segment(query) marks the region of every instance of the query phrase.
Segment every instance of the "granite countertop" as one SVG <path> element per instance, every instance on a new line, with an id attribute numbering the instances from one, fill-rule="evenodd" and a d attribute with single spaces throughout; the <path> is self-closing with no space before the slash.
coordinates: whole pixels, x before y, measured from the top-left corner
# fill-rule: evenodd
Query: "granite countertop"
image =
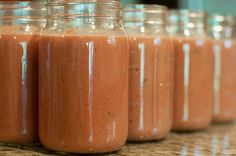
<path id="1" fill-rule="evenodd" d="M 215 124 L 205 130 L 192 133 L 171 133 L 167 139 L 160 141 L 156 142 L 138 143 L 129 143 L 120 151 L 116 153 L 110 154 L 105 155 L 108 156 L 167 156 L 179 156 L 177 155 L 184 156 L 206 156 L 231 155 L 229 156 L 236 155 L 236 121 L 235 123 L 221 124 Z M 57 153 L 43 149 L 41 145 L 16 147 L 9 147 L 0 145 L 0 156 L 23 156 L 21 155 L 28 156 L 50 156 L 65 155 L 61 153 Z"/>

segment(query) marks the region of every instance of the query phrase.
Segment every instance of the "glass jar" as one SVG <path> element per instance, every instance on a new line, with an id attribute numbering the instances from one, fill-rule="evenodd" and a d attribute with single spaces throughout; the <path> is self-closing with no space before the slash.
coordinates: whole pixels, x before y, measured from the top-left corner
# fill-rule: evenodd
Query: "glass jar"
<path id="1" fill-rule="evenodd" d="M 45 17 L 47 12 L 46 11 L 45 2 L 0 2 L 0 76 L 0 142 L 4 143 L 15 144 L 32 143 L 38 141 L 38 98 L 38 51 L 40 32 L 42 30 L 46 23 Z"/>
<path id="2" fill-rule="evenodd" d="M 40 139 L 42 143 L 46 148 L 54 150 L 75 153 L 102 153 L 120 150 L 125 143 L 127 138 L 128 128 L 128 42 L 123 29 L 122 24 L 121 9 L 120 2 L 108 0 L 72 0 L 68 1 L 56 1 L 48 4 L 49 16 L 46 28 L 44 30 L 40 44 L 39 67 L 39 78 L 40 82 L 39 87 L 39 129 Z"/>
<path id="3" fill-rule="evenodd" d="M 129 38 L 129 55 L 130 53 L 129 62 L 129 126 L 128 141 L 144 141 L 157 140 L 166 137 L 170 131 L 172 122 L 173 84 L 173 55 L 172 44 L 167 32 L 166 26 L 167 16 L 167 7 L 156 5 L 128 5 L 123 8 L 124 22 L 124 26 Z"/>
<path id="4" fill-rule="evenodd" d="M 214 116 L 213 120 L 216 122 L 222 122 L 233 121 L 236 117 L 236 73 L 235 74 L 236 65 L 236 21 L 235 17 L 231 16 L 225 16 L 218 14 L 216 14 L 209 17 L 209 27 L 208 25 L 209 35 L 212 37 L 213 41 L 214 65 L 214 109 L 213 107 L 214 112 Z"/>
<path id="5" fill-rule="evenodd" d="M 175 66 L 174 79 L 174 106 L 173 129 L 175 130 L 184 131 L 203 129 L 209 126 L 212 119 L 213 90 L 213 78 L 214 62 L 212 50 L 211 51 L 212 44 L 210 39 L 208 39 L 206 31 L 206 14 L 200 11 L 184 10 L 173 10 L 169 12 L 169 31 L 172 37 L 173 36 L 175 59 L 174 68 Z"/>

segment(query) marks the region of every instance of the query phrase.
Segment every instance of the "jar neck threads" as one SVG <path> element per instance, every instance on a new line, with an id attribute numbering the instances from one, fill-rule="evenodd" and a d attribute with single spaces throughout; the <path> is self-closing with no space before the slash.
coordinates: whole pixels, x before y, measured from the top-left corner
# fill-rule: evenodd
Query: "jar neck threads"
<path id="1" fill-rule="evenodd" d="M 142 33 L 146 33 L 147 30 L 156 30 L 165 29 L 166 25 L 167 17 L 167 9 L 165 6 L 157 5 L 144 5 L 139 4 L 135 5 L 127 5 L 123 7 L 124 27 L 127 29 L 136 29 L 137 32 Z"/>
<path id="2" fill-rule="evenodd" d="M 168 27 L 170 34 L 174 35 L 177 34 L 181 34 L 185 36 L 197 35 L 201 35 L 206 33 L 206 21 L 207 17 L 206 13 L 201 11 L 185 10 L 172 10 L 167 14 L 169 15 L 168 20 Z"/>
<path id="3" fill-rule="evenodd" d="M 24 19 L 35 20 L 40 19 L 38 20 L 45 19 L 47 15 L 47 13 L 46 2 L 42 1 L 35 1 L 31 2 L 27 1 L 20 2 L 12 1 L 13 2 L 10 1 L 6 2 L 0 2 L 0 19 L 13 19 L 11 20 L 18 19 Z"/>
<path id="4" fill-rule="evenodd" d="M 235 38 L 236 36 L 236 18 L 234 16 L 226 15 L 226 16 L 219 14 L 214 14 L 209 17 L 208 24 L 208 32 L 211 37 L 215 39 L 226 39 Z"/>
<path id="5" fill-rule="evenodd" d="M 121 5 L 119 1 L 113 0 L 67 0 L 69 1 L 57 0 L 59 1 L 49 2 L 48 5 L 48 16 L 49 22 L 55 23 L 56 22 L 60 22 L 67 21 L 67 23 L 77 25 L 99 25 L 102 23 L 116 23 L 120 24 L 122 20 L 121 11 Z M 77 21 L 76 23 L 73 21 Z"/>

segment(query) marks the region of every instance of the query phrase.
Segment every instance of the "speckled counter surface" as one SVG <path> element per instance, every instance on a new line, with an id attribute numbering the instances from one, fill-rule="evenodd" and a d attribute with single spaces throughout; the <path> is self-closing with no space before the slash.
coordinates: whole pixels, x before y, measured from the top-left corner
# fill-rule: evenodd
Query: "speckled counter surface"
<path id="1" fill-rule="evenodd" d="M 167 156 L 201 156 L 215 156 L 230 155 L 228 156 L 236 155 L 236 123 L 229 124 L 215 124 L 203 131 L 196 132 L 192 133 L 171 133 L 167 139 L 158 142 L 140 143 L 129 143 L 120 151 L 116 153 L 112 154 L 108 154 L 105 156 Z M 35 146 L 26 146 L 15 148 L 3 146 L 0 146 L 0 156 L 47 156 L 47 155 L 51 156 L 64 155 L 54 152 L 45 150 L 39 145 Z M 72 154 L 66 154 L 69 155 L 74 155 Z"/>

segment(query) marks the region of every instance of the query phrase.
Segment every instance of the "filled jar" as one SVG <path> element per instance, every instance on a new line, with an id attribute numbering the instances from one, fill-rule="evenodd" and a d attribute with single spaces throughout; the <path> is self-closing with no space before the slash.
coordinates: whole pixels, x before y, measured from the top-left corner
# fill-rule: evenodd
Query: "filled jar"
<path id="1" fill-rule="evenodd" d="M 169 32 L 173 38 L 174 46 L 174 54 L 175 58 L 174 67 L 174 103 L 173 130 L 183 131 L 196 130 L 203 129 L 208 127 L 212 119 L 213 91 L 213 79 L 214 63 L 214 59 L 212 51 L 212 44 L 210 39 L 208 39 L 206 31 L 206 14 L 200 11 L 184 10 L 173 10 L 169 12 Z"/>
<path id="2" fill-rule="evenodd" d="M 235 73 L 236 65 L 236 18 L 232 16 L 226 16 L 218 14 L 209 16 L 209 23 L 208 27 L 209 33 L 213 40 L 214 67 L 214 79 L 213 84 L 214 94 L 213 121 L 218 122 L 222 122 L 233 121 L 236 117 L 236 71 Z"/>
<path id="3" fill-rule="evenodd" d="M 46 8 L 44 2 L 38 2 L 0 2 L 0 76 L 0 143 L 18 144 L 33 143 L 38 141 L 38 67 L 38 56 L 40 33 L 45 25 Z"/>
<path id="4" fill-rule="evenodd" d="M 41 142 L 46 148 L 59 151 L 75 153 L 102 153 L 120 150 L 125 143 L 127 138 L 128 128 L 128 42 L 123 29 L 122 22 L 120 2 L 108 0 L 72 0 L 68 1 L 60 1 L 50 2 L 48 5 L 49 16 L 46 28 L 44 29 L 40 43 L 39 67 L 39 133 Z"/>
<path id="5" fill-rule="evenodd" d="M 167 7 L 156 5 L 128 5 L 123 8 L 124 24 L 125 29 L 128 35 L 129 43 L 129 120 L 128 141 L 146 141 L 162 139 L 167 136 L 171 128 L 172 121 L 173 87 L 173 51 L 171 41 L 166 29 L 167 19 Z"/>

